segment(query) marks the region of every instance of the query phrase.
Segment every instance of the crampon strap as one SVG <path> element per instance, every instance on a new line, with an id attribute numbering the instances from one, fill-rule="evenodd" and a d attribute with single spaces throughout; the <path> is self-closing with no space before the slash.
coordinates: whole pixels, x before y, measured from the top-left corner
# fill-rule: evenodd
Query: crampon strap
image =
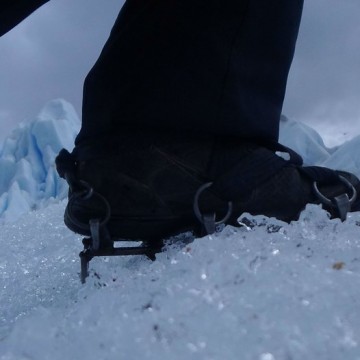
<path id="1" fill-rule="evenodd" d="M 318 166 L 303 166 L 303 160 L 301 156 L 294 151 L 281 144 L 274 142 L 263 142 L 263 146 L 253 151 L 250 156 L 241 159 L 237 164 L 224 174 L 213 181 L 211 190 L 220 195 L 224 200 L 231 201 L 250 193 L 257 187 L 286 166 L 295 166 L 299 171 L 313 182 L 314 193 L 325 207 L 336 211 L 339 218 L 344 221 L 346 217 L 357 197 L 357 193 L 353 185 L 344 177 L 334 170 Z M 341 194 L 331 199 L 326 198 L 319 190 L 317 186 L 318 184 L 322 186 L 340 184 L 342 184 L 346 190 Z M 289 158 L 288 160 L 273 154 L 277 152 L 287 153 Z"/>
<path id="2" fill-rule="evenodd" d="M 352 183 L 339 173 L 337 171 L 322 167 L 316 166 L 309 166 L 307 167 L 299 167 L 298 170 L 313 181 L 313 189 L 315 194 L 324 206 L 329 209 L 335 209 L 336 212 L 341 221 L 345 221 L 347 217 L 347 213 L 351 211 L 352 206 L 357 198 L 357 192 Z M 324 186 L 335 184 L 341 184 L 346 188 L 346 192 L 332 198 L 329 198 L 322 194 L 318 187 L 320 184 Z"/>
<path id="3" fill-rule="evenodd" d="M 71 191 L 75 192 L 80 191 L 84 188 L 83 184 L 77 179 L 76 174 L 76 160 L 74 156 L 65 149 L 62 149 L 59 153 L 55 160 L 56 168 L 58 173 L 60 177 L 65 179 L 69 185 Z"/>

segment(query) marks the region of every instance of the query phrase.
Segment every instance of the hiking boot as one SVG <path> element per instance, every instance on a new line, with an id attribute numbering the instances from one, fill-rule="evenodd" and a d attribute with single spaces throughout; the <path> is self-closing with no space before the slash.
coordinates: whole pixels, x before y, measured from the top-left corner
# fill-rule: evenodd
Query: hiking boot
<path id="1" fill-rule="evenodd" d="M 319 167 L 301 167 L 301 157 L 280 145 L 266 146 L 254 143 L 223 142 L 206 140 L 196 141 L 175 141 L 162 140 L 128 141 L 114 156 L 88 160 L 77 160 L 64 149 L 57 158 L 57 167 L 61 176 L 66 177 L 70 185 L 69 201 L 65 214 L 65 223 L 72 231 L 85 235 L 91 235 L 91 220 L 98 219 L 99 228 L 104 228 L 111 238 L 155 242 L 186 231 L 193 231 L 197 236 L 214 231 L 217 223 L 221 222 L 237 226 L 237 220 L 243 212 L 274 217 L 287 222 L 297 219 L 307 203 L 322 204 L 332 217 L 345 218 L 347 211 L 360 211 L 360 202 L 357 198 L 357 194 L 360 190 L 360 181 L 353 175 L 346 172 L 339 172 Z M 291 159 L 288 161 L 275 154 L 276 147 L 291 154 Z"/>

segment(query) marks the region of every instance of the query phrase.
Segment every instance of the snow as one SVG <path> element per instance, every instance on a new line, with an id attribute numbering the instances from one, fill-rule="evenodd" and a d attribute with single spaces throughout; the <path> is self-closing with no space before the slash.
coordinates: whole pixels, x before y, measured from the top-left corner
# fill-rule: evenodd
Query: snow
<path id="1" fill-rule="evenodd" d="M 327 359 L 360 359 L 360 303 L 359 290 L 360 272 L 359 239 L 360 213 L 351 214 L 346 223 L 328 219 L 327 214 L 317 206 L 309 206 L 300 220 L 289 225 L 276 220 L 244 214 L 242 221 L 248 225 L 241 228 L 226 227 L 221 233 L 195 240 L 182 248 L 173 244 L 153 262 L 143 257 L 111 258 L 96 259 L 91 262 L 91 276 L 85 285 L 81 285 L 78 278 L 79 265 L 77 254 L 80 248 L 80 239 L 61 224 L 64 202 L 26 215 L 19 223 L 3 225 L 1 235 L 1 309 L 0 360 L 39 359 L 177 359 L 282 359 Z"/>
<path id="2" fill-rule="evenodd" d="M 54 168 L 54 157 L 61 147 L 71 148 L 80 123 L 71 105 L 62 100 L 55 100 L 46 105 L 38 117 L 15 130 L 5 142 L 0 154 L 0 210 L 2 221 L 0 236 L 0 360 L 115 359 L 183 360 L 187 359 L 296 360 L 310 359 L 325 360 L 360 360 L 360 236 L 360 212 L 350 214 L 346 222 L 330 219 L 319 206 L 308 205 L 298 221 L 288 224 L 261 216 L 242 215 L 239 220 L 244 225 L 240 228 L 227 227 L 221 232 L 180 246 L 180 239 L 188 242 L 190 234 L 183 235 L 153 262 L 142 256 L 93 259 L 90 264 L 90 276 L 84 286 L 80 283 L 78 275 L 80 268 L 78 254 L 81 249 L 81 238 L 67 229 L 62 221 L 65 205 L 66 185 L 58 178 Z M 299 151 L 307 164 L 323 164 L 352 171 L 360 176 L 359 137 L 333 149 L 327 149 L 317 133 L 309 127 L 284 117 L 281 123 L 281 142 Z"/>

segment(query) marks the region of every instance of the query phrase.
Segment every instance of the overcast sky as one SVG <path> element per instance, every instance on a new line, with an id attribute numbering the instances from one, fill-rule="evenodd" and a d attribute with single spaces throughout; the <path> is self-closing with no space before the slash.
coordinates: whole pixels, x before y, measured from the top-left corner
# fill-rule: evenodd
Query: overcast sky
<path id="1" fill-rule="evenodd" d="M 0 39 L 0 141 L 22 120 L 34 117 L 48 100 L 61 97 L 71 102 L 81 114 L 82 82 L 97 58 L 124 0 L 52 0 L 25 21 Z M 305 0 L 305 6 L 295 59 L 291 70 L 283 113 L 293 119 L 303 121 L 316 128 L 330 145 L 340 142 L 360 133 L 360 0 Z M 341 133 L 338 132 L 341 123 Z"/>

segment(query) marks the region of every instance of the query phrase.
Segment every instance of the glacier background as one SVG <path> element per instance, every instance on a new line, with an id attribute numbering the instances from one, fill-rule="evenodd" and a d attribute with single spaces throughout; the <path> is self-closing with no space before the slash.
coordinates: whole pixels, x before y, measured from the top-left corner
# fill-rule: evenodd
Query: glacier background
<path id="1" fill-rule="evenodd" d="M 247 225 L 240 228 L 226 227 L 221 233 L 197 239 L 183 247 L 172 245 L 153 262 L 143 257 L 99 258 L 91 262 L 91 276 L 85 285 L 80 285 L 78 253 L 81 249 L 81 237 L 67 230 L 62 221 L 68 185 L 55 173 L 54 158 L 61 148 L 71 149 L 80 125 L 79 119 L 71 104 L 59 99 L 47 103 L 35 119 L 23 123 L 9 135 L 0 147 L 0 356 L 0 360 L 45 359 L 209 359 L 299 360 L 304 359 L 360 359 L 360 213 L 351 213 L 345 223 L 329 219 L 327 213 L 318 206 L 308 205 L 298 221 L 287 224 L 271 218 L 243 214 L 239 220 Z M 334 148 L 327 148 L 319 134 L 308 126 L 283 117 L 280 126 L 280 142 L 292 148 L 303 156 L 305 165 L 322 165 L 352 172 L 360 177 L 360 136 Z"/>

